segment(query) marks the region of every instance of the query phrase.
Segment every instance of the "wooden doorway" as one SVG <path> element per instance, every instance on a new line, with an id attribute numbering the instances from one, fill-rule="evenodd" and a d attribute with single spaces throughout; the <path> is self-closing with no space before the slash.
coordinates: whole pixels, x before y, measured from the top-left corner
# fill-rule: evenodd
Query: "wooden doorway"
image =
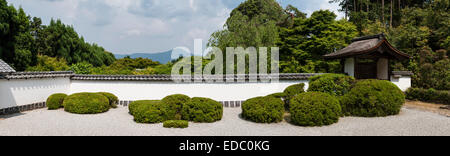
<path id="1" fill-rule="evenodd" d="M 355 78 L 358 79 L 377 79 L 377 61 L 378 63 L 377 59 L 365 59 L 357 58 L 355 64 Z"/>

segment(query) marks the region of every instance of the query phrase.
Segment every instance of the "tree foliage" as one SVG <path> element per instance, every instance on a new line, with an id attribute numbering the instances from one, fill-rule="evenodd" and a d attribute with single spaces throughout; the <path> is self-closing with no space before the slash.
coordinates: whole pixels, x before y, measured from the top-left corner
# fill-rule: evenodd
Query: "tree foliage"
<path id="1" fill-rule="evenodd" d="M 261 47 L 263 46 L 268 47 L 275 46 L 278 35 L 277 26 L 284 25 L 289 17 L 282 7 L 274 0 L 249 0 L 242 3 L 232 11 L 224 26 L 224 30 L 217 31 L 211 35 L 211 38 L 208 44 L 210 46 L 217 47 L 224 51 L 226 47 Z"/>
<path id="2" fill-rule="evenodd" d="M 77 74 L 91 74 L 93 69 L 93 66 L 90 64 L 86 62 L 80 62 L 82 63 L 72 64 L 72 66 L 70 66 L 70 70 Z"/>
<path id="3" fill-rule="evenodd" d="M 336 61 L 326 61 L 322 59 L 323 55 L 330 53 L 343 48 L 348 45 L 353 38 L 357 36 L 356 31 L 356 27 L 351 23 L 344 20 L 335 20 L 336 16 L 334 13 L 327 10 L 321 10 L 313 13 L 310 18 L 295 18 L 293 27 L 289 28 L 281 28 L 280 35 L 280 41 L 278 44 L 280 48 L 281 71 L 287 73 L 301 73 L 308 72 L 306 73 L 325 72 L 340 72 L 340 64 Z"/>
<path id="4" fill-rule="evenodd" d="M 432 88 L 449 91 L 450 87 L 448 83 L 450 79 L 449 64 L 450 64 L 447 53 L 450 49 L 449 43 L 450 21 L 450 1 L 446 0 L 423 1 L 413 0 L 386 1 L 386 6 L 390 6 L 384 10 L 385 20 L 383 20 L 380 10 L 377 10 L 380 4 L 375 1 L 366 1 L 369 6 L 369 10 L 356 7 L 358 11 L 354 11 L 353 5 L 361 6 L 364 1 L 360 0 L 336 0 L 332 2 L 340 2 L 342 12 L 348 7 L 348 13 L 351 21 L 357 25 L 360 35 L 371 35 L 381 33 L 385 33 L 389 41 L 399 50 L 412 56 L 412 59 L 404 62 L 393 62 L 391 65 L 393 70 L 409 70 L 414 72 L 413 81 L 413 86 L 421 88 Z M 367 13 L 369 16 L 359 20 L 356 15 Z M 393 4 L 393 14 L 389 15 L 391 1 Z M 390 16 L 394 17 L 391 22 Z"/>
<path id="5" fill-rule="evenodd" d="M 69 67 L 67 64 L 66 60 L 61 58 L 62 59 L 47 56 L 45 55 L 38 55 L 37 58 L 37 65 L 35 66 L 29 67 L 28 66 L 27 71 L 66 71 L 70 68 Z"/>

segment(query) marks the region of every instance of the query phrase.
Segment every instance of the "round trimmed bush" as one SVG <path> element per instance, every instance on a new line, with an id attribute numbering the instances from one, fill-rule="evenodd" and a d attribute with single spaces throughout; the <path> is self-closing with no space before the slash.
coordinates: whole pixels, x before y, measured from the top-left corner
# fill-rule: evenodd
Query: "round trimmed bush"
<path id="1" fill-rule="evenodd" d="M 283 120 L 284 108 L 284 102 L 279 98 L 277 98 L 273 96 L 268 96 L 264 97 L 258 97 L 250 99 L 246 101 L 242 104 L 242 117 L 248 120 L 259 123 L 275 123 L 280 122 Z"/>
<path id="2" fill-rule="evenodd" d="M 382 80 L 363 80 L 356 83 L 355 87 L 347 94 L 341 99 L 341 103 L 344 115 L 350 116 L 371 117 L 380 117 L 399 114 L 402 106 L 405 102 L 405 96 L 403 92 L 394 84 L 388 81 Z"/>
<path id="3" fill-rule="evenodd" d="M 189 124 L 188 121 L 182 120 L 168 120 L 163 123 L 163 127 L 168 128 L 187 128 Z"/>
<path id="4" fill-rule="evenodd" d="M 182 112 L 183 105 L 187 103 L 191 98 L 188 96 L 180 94 L 175 94 L 177 95 L 171 95 L 166 97 L 161 101 L 168 107 L 168 111 L 167 113 L 169 120 L 181 120 L 182 116 L 181 112 Z"/>
<path id="5" fill-rule="evenodd" d="M 348 93 L 351 89 L 355 82 L 355 78 L 341 74 L 323 74 L 325 75 L 320 75 L 310 78 L 310 85 L 308 89 L 309 92 L 314 92 L 312 91 L 327 93 L 334 96 L 342 96 Z"/>
<path id="6" fill-rule="evenodd" d="M 67 96 L 66 94 L 60 93 L 56 93 L 58 94 L 54 94 L 48 97 L 47 101 L 46 99 L 46 104 L 49 110 L 55 110 L 61 108 L 63 108 L 63 104 L 64 100 Z"/>
<path id="7" fill-rule="evenodd" d="M 279 92 L 281 93 L 276 93 L 268 95 L 269 96 L 270 96 L 281 99 L 285 99 L 286 98 L 286 94 L 283 92 Z"/>
<path id="8" fill-rule="evenodd" d="M 330 125 L 338 122 L 341 115 L 341 107 L 338 100 L 333 96 L 326 93 L 316 92 L 309 92 L 303 93 L 298 95 L 292 99 L 291 104 L 290 113 L 291 111 L 291 120 L 294 124 L 302 126 L 317 126 Z"/>
<path id="9" fill-rule="evenodd" d="M 108 98 L 110 106 L 112 107 L 110 108 L 117 108 L 117 105 L 119 101 L 118 97 L 111 93 L 105 92 L 99 92 L 99 94 L 101 94 L 106 97 Z"/>
<path id="10" fill-rule="evenodd" d="M 423 99 L 420 93 L 424 93 L 418 88 L 410 88 L 405 92 L 406 96 L 406 99 L 411 100 L 416 100 Z"/>
<path id="11" fill-rule="evenodd" d="M 130 116 L 131 115 L 132 115 L 136 112 L 139 107 L 138 107 L 139 105 L 151 103 L 156 102 L 160 102 L 160 100 L 139 100 L 141 101 L 137 101 L 131 102 L 128 106 Z"/>
<path id="12" fill-rule="evenodd" d="M 285 89 L 284 92 L 285 95 L 287 99 L 291 99 L 295 96 L 299 94 L 303 93 L 306 91 L 304 90 L 305 84 L 303 83 L 298 84 L 292 85 Z"/>
<path id="13" fill-rule="evenodd" d="M 284 90 L 285 98 L 285 106 L 286 110 L 290 110 L 289 109 L 290 100 L 296 96 L 297 95 L 305 92 L 304 88 L 305 86 L 305 84 L 303 83 L 298 84 L 292 85 L 287 88 Z"/>
<path id="14" fill-rule="evenodd" d="M 163 122 L 167 120 L 167 108 L 161 101 L 151 100 L 144 100 L 140 101 L 136 101 L 131 104 L 130 105 L 130 113 L 134 116 L 134 120 L 138 123 L 159 123 Z"/>
<path id="15" fill-rule="evenodd" d="M 101 94 L 95 93 L 76 93 L 78 94 L 73 94 L 65 98 L 63 105 L 64 105 L 65 111 L 72 113 L 79 114 L 94 114 L 106 112 L 110 109 L 109 101 L 106 97 Z"/>
<path id="16" fill-rule="evenodd" d="M 214 100 L 207 98 L 202 98 L 197 97 L 193 98 L 183 106 L 182 112 L 182 116 L 183 120 L 198 122 L 203 123 L 210 123 L 221 120 L 223 115 L 223 105 L 220 103 Z"/>

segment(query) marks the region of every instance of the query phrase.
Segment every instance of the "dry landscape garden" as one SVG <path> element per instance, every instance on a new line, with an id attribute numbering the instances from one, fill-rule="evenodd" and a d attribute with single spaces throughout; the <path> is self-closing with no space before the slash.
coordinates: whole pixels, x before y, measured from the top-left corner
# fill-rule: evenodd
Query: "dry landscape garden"
<path id="1" fill-rule="evenodd" d="M 308 15 L 291 5 L 284 8 L 274 0 L 246 0 L 231 12 L 223 28 L 211 34 L 208 45 L 225 51 L 226 47 L 280 47 L 280 74 L 301 73 L 325 73 L 302 78 L 303 82 L 288 86 L 281 92 L 247 99 L 232 107 L 226 107 L 224 102 L 205 95 L 201 97 L 192 97 L 174 92 L 167 93 L 163 99 L 143 99 L 122 103 L 117 90 L 94 90 L 86 92 L 55 92 L 46 98 L 45 108 L 6 114 L 0 111 L 0 136 L 15 135 L 50 135 L 101 136 L 105 135 L 192 136 L 363 136 L 371 135 L 380 136 L 450 136 L 450 60 L 447 55 L 450 50 L 450 0 L 421 1 L 417 0 L 380 1 L 370 0 L 333 0 L 329 3 L 338 4 L 346 17 L 338 20 L 336 14 L 328 10 L 319 10 Z M 48 72 L 49 77 L 27 77 L 19 80 L 54 78 L 50 72 L 65 71 L 75 72 L 66 76 L 69 83 L 82 80 L 72 77 L 95 77 L 85 81 L 101 82 L 94 76 L 119 78 L 138 87 L 137 81 L 126 79 L 170 75 L 174 65 L 187 60 L 181 58 L 167 62 L 159 62 L 146 58 L 130 58 L 116 59 L 113 54 L 95 43 L 89 43 L 70 26 L 59 20 L 53 20 L 45 26 L 40 18 L 29 15 L 20 7 L 9 5 L 6 0 L 0 0 L 0 83 L 0 89 L 17 77 Z M 354 45 L 359 45 L 364 48 L 363 44 L 376 40 L 375 48 L 362 50 L 357 53 L 340 54 Z M 411 76 L 410 89 L 402 90 L 394 80 L 398 76 Z M 386 59 L 386 78 L 380 78 L 380 63 L 382 59 Z M 354 73 L 346 72 L 348 59 L 354 59 Z M 201 69 L 205 68 L 215 57 L 202 60 Z M 152 80 L 138 80 L 159 83 L 163 82 Z M 400 70 L 404 75 L 393 73 Z M 334 54 L 343 56 L 329 58 Z M 152 93 L 160 91 L 152 88 Z M 225 91 L 219 94 L 231 94 Z"/>
<path id="2" fill-rule="evenodd" d="M 450 128 L 450 122 L 447 116 L 427 111 L 403 108 L 405 101 L 405 94 L 396 86 L 389 81 L 381 80 L 366 80 L 356 81 L 353 77 L 337 74 L 326 74 L 310 78 L 311 82 L 308 90 L 304 90 L 305 84 L 298 84 L 288 87 L 284 92 L 272 94 L 264 97 L 255 97 L 243 102 L 241 108 L 226 108 L 220 103 L 212 99 L 197 97 L 191 98 L 185 95 L 178 94 L 168 96 L 161 100 L 144 100 L 131 102 L 127 107 L 117 106 L 118 98 L 110 93 L 77 93 L 68 96 L 64 94 L 54 94 L 47 99 L 48 110 L 43 109 L 11 115 L 3 116 L 0 121 L 2 128 L 0 135 L 122 135 L 179 136 L 216 136 L 220 135 L 229 136 L 244 135 L 249 136 L 326 135 L 447 135 Z"/>

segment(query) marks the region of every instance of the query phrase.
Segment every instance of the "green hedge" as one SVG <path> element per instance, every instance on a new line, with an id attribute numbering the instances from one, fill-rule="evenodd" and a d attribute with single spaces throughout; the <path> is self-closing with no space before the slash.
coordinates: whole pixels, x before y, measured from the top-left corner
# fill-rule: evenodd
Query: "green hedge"
<path id="1" fill-rule="evenodd" d="M 129 105 L 129 109 L 130 113 L 134 116 L 134 120 L 138 123 L 160 123 L 165 121 L 168 119 L 167 114 L 167 108 L 161 101 L 153 100 L 144 100 L 140 101 L 137 101 L 133 102 Z"/>
<path id="2" fill-rule="evenodd" d="M 417 100 L 425 102 L 439 103 L 443 104 L 450 105 L 450 91 L 440 91 L 433 89 L 427 89 L 415 88 L 411 88 L 406 91 L 406 98 L 410 100 Z"/>
<path id="3" fill-rule="evenodd" d="M 268 95 L 269 96 L 275 97 L 276 98 L 283 99 L 283 101 L 286 97 L 286 94 L 283 92 L 279 92 L 281 93 L 276 93 Z"/>
<path id="4" fill-rule="evenodd" d="M 132 115 L 136 112 L 139 107 L 137 106 L 144 104 L 156 102 L 160 102 L 160 100 L 141 100 L 137 101 L 131 102 L 128 106 L 130 116 L 131 115 Z"/>
<path id="5" fill-rule="evenodd" d="M 302 126 L 317 126 L 330 125 L 338 122 L 342 112 L 341 107 L 339 101 L 335 97 L 330 95 L 326 93 L 316 92 L 306 92 L 308 93 L 303 93 L 296 96 L 292 99 L 291 104 L 290 113 L 291 111 L 291 120 L 294 124 Z"/>
<path id="6" fill-rule="evenodd" d="M 163 127 L 168 128 L 187 128 L 189 125 L 188 121 L 182 120 L 168 120 L 163 123 Z"/>
<path id="7" fill-rule="evenodd" d="M 110 106 L 112 107 L 110 108 L 117 108 L 117 105 L 119 101 L 118 97 L 111 93 L 105 92 L 99 92 L 99 94 L 101 94 L 106 97 L 108 98 Z"/>
<path id="8" fill-rule="evenodd" d="M 347 94 L 341 99 L 341 103 L 344 115 L 350 116 L 373 117 L 387 116 L 391 115 L 395 115 L 399 114 L 402 106 L 405 102 L 405 96 L 403 92 L 395 85 L 389 81 L 381 80 L 363 80 L 356 83 L 355 87 Z"/>
<path id="9" fill-rule="evenodd" d="M 305 84 L 303 83 L 298 84 L 292 85 L 287 88 L 284 90 L 285 100 L 286 105 L 285 106 L 286 109 L 289 110 L 289 106 L 290 100 L 296 96 L 297 95 L 305 92 L 305 88 L 304 90 Z"/>
<path id="10" fill-rule="evenodd" d="M 65 111 L 72 113 L 81 114 L 94 114 L 106 112 L 110 109 L 109 101 L 106 97 L 101 94 L 95 93 L 76 93 L 78 94 L 73 94 L 65 98 L 64 103 L 63 103 Z"/>
<path id="11" fill-rule="evenodd" d="M 172 95 L 168 96 L 163 99 L 162 100 L 163 103 L 168 106 L 168 112 L 167 112 L 169 121 L 170 120 L 181 120 L 182 118 L 182 114 L 181 114 L 183 106 L 184 105 L 190 100 L 190 97 L 185 95 L 179 94 L 175 94 L 177 95 Z"/>
<path id="12" fill-rule="evenodd" d="M 209 123 L 221 120 L 223 115 L 223 105 L 220 103 L 214 100 L 207 98 L 202 98 L 197 97 L 193 98 L 183 106 L 182 112 L 182 116 L 183 120 L 198 122 L 202 122 Z"/>
<path id="13" fill-rule="evenodd" d="M 310 82 L 308 90 L 310 92 L 315 92 L 313 91 L 327 93 L 334 96 L 342 96 L 349 92 L 354 84 L 355 82 L 355 78 L 341 74 L 325 74 L 316 76 L 310 78 Z"/>
<path id="14" fill-rule="evenodd" d="M 283 120 L 284 108 L 284 102 L 279 98 L 277 98 L 273 96 L 268 96 L 264 97 L 258 97 L 250 99 L 246 101 L 242 104 L 242 117 L 251 121 L 259 123 L 273 123 L 280 122 Z"/>
<path id="15" fill-rule="evenodd" d="M 67 96 L 66 94 L 60 93 L 56 93 L 58 94 L 54 94 L 48 97 L 46 101 L 46 104 L 49 110 L 55 110 L 61 108 L 63 108 L 63 104 L 64 100 Z"/>

